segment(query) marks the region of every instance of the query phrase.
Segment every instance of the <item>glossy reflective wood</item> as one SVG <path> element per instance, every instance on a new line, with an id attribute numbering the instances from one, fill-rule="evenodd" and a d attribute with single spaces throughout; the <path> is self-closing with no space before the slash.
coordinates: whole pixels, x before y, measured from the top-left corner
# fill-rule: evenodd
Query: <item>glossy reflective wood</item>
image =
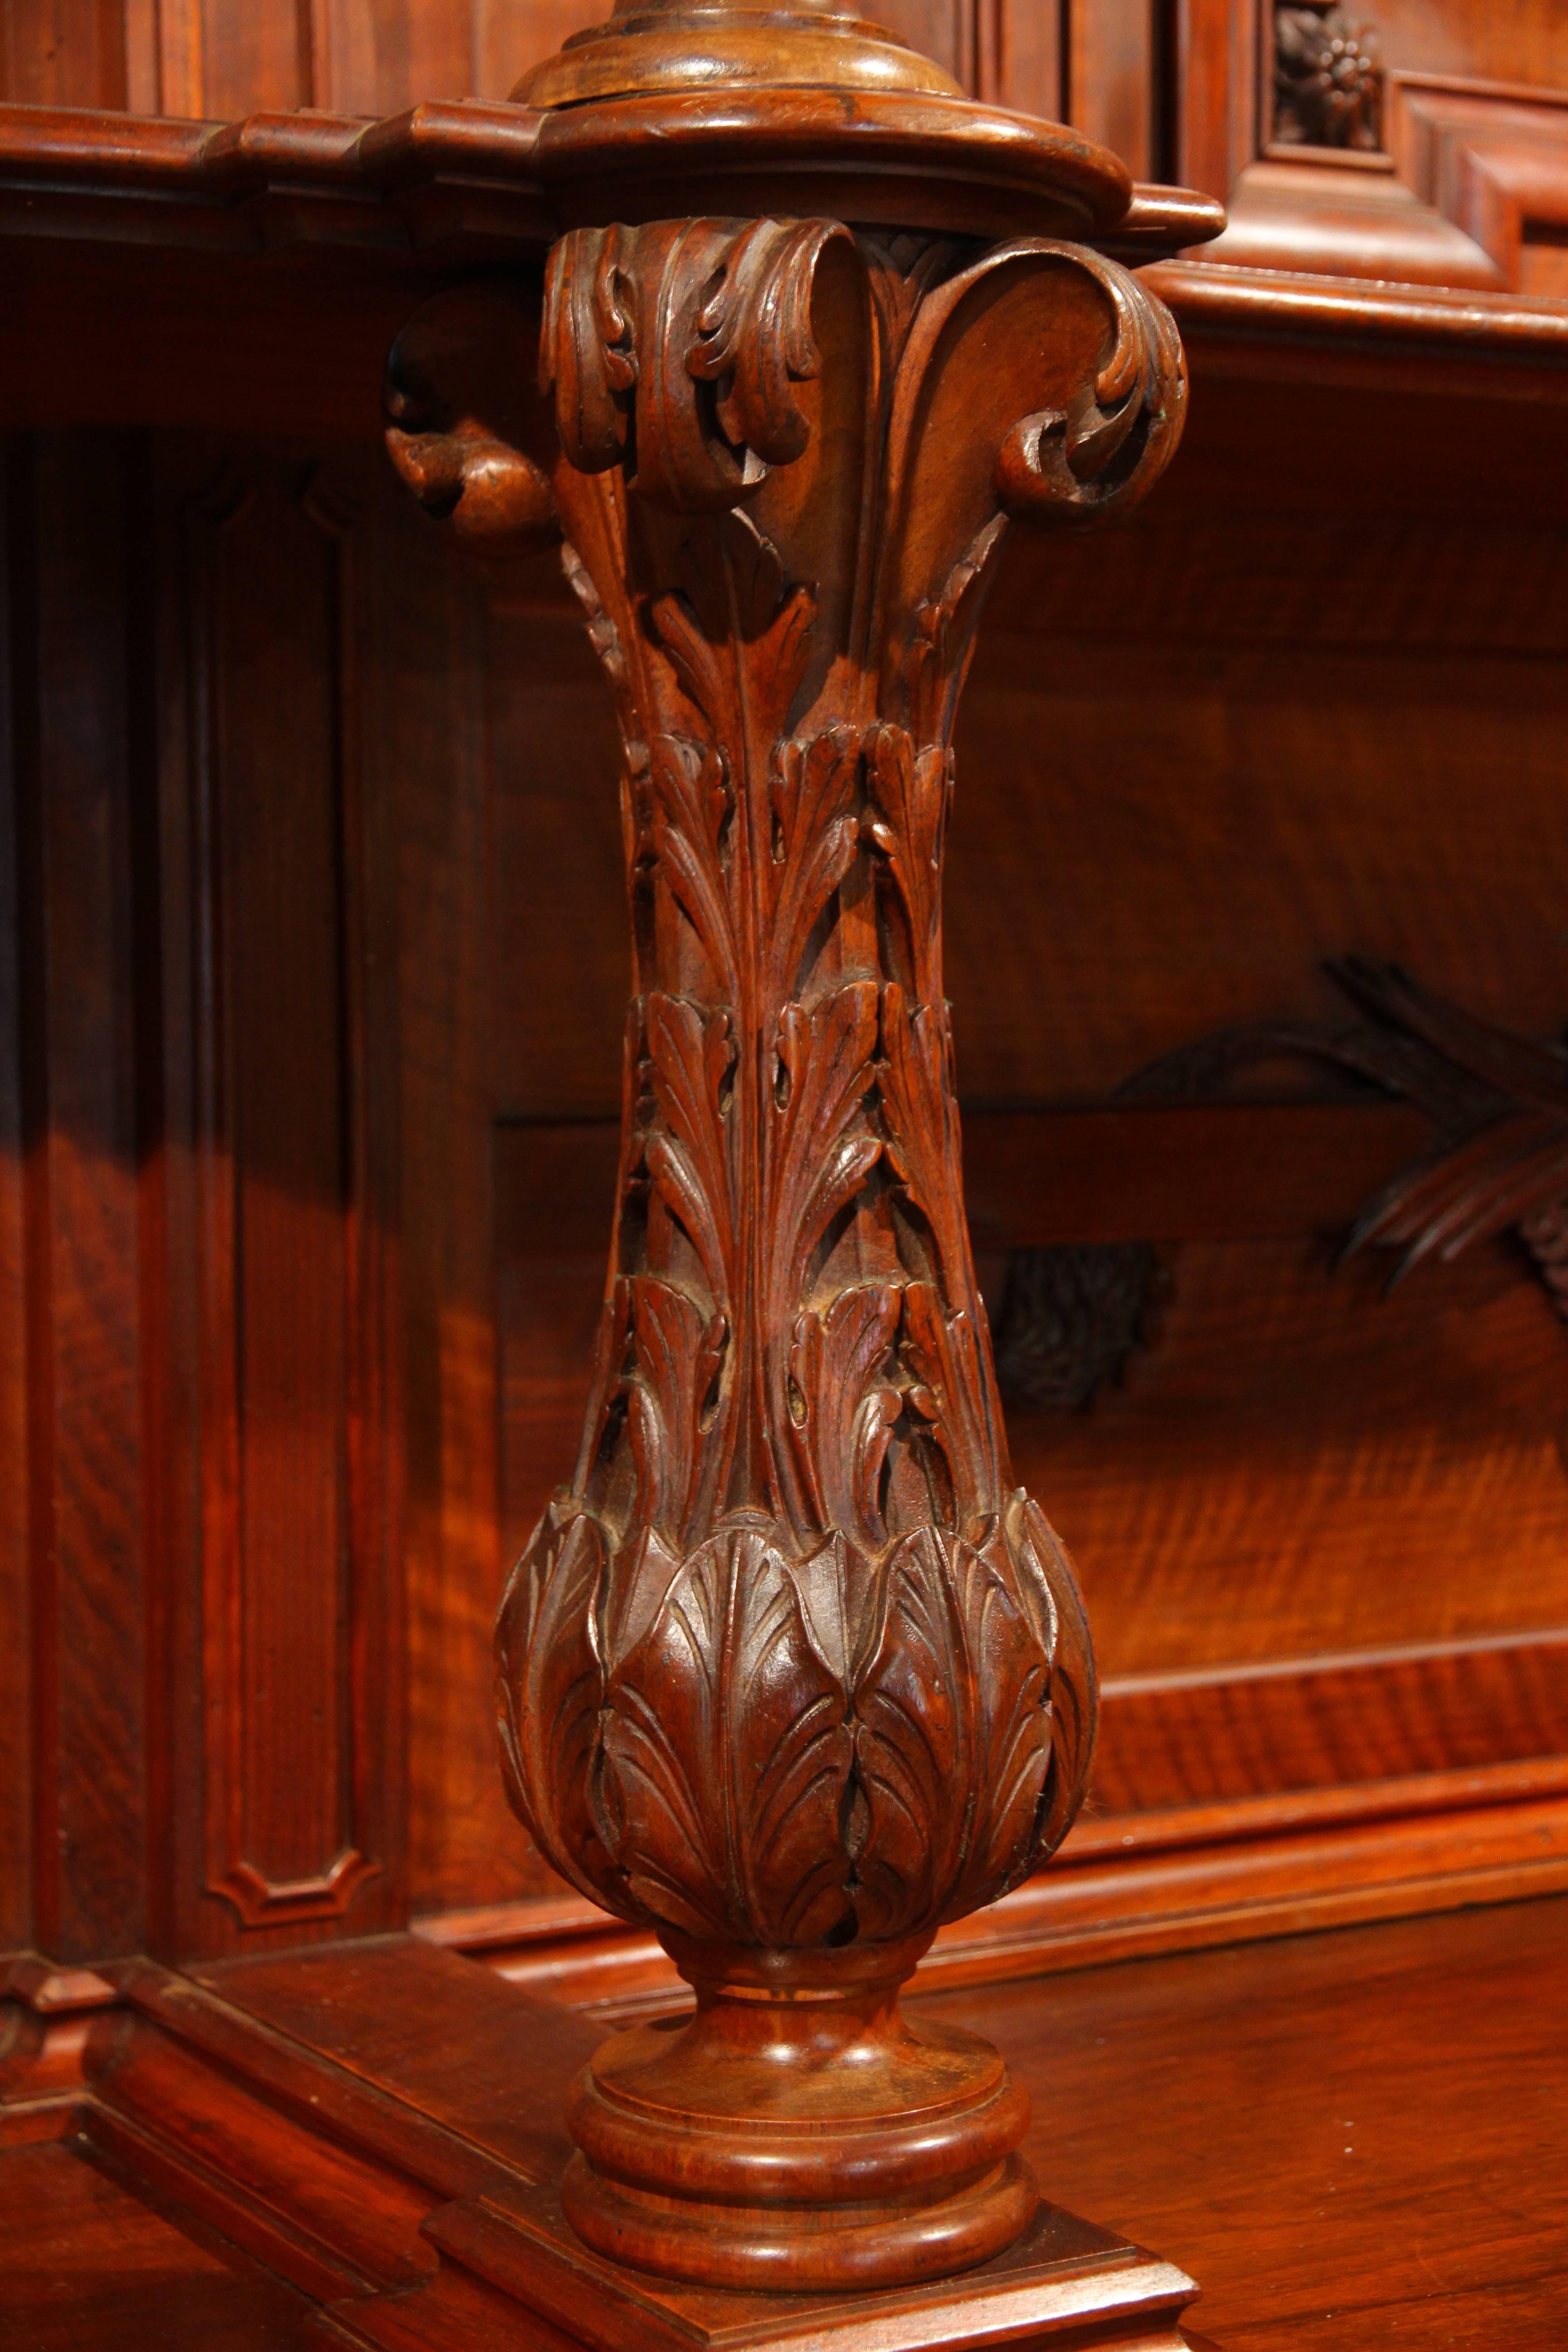
<path id="1" fill-rule="evenodd" d="M 1561 2256 L 1568 2218 L 1568 2018 L 1561 1994 L 1568 1962 L 1568 1906 L 1555 1900 L 1083 1974 L 1050 1984 L 942 1997 L 921 2007 L 935 2016 L 986 2024 L 1018 2058 L 1037 2094 L 1036 2158 L 1046 2185 L 1064 2172 L 1094 2187 L 1097 2209 L 1158 2242 L 1205 2279 L 1200 2325 L 1231 2352 L 1342 2352 L 1345 2347 L 1485 2345 L 1489 2352 L 1542 2352 L 1568 2328 L 1568 2278 Z M 1149 2080 L 1160 2083 L 1162 2125 L 1181 2164 L 1160 2153 L 1137 2115 Z"/>
<path id="2" fill-rule="evenodd" d="M 627 281 L 657 277 L 650 216 L 760 219 L 859 202 L 824 123 L 843 116 L 907 230 L 1063 232 L 1131 268 L 1217 226 L 1214 205 L 1142 190 L 1118 219 L 1081 140 L 986 126 L 976 100 L 1024 102 L 1243 201 L 1232 258 L 1152 263 L 1194 359 L 1193 419 L 1180 465 L 1139 517 L 1102 537 L 1011 544 L 963 714 L 944 955 L 968 1123 L 976 1291 L 1001 1311 L 1012 1247 L 1154 1247 L 1161 1309 L 1088 1412 L 1016 1415 L 1013 1458 L 1079 1552 L 1107 1674 L 1097 1788 L 1053 1871 L 938 1931 L 926 1981 L 972 1986 L 1094 1958 L 1563 1885 L 1562 1332 L 1502 1242 L 1380 1298 L 1372 1271 L 1331 1273 L 1335 1234 L 1424 1140 L 1418 1115 L 1365 1098 L 1130 1108 L 1108 1097 L 1150 1058 L 1222 1023 L 1332 1017 L 1315 968 L 1330 953 L 1404 957 L 1440 992 L 1536 1041 L 1561 1027 L 1562 533 L 1559 70 L 1551 13 L 1385 10 L 1388 162 L 1266 153 L 1256 10 L 1187 8 L 1172 41 L 1138 8 L 908 5 L 890 27 L 938 61 L 865 106 L 734 107 L 744 165 L 721 185 L 700 170 L 705 126 L 644 110 L 552 128 L 500 95 L 581 21 L 569 7 L 198 9 L 7 12 L 5 88 L 64 108 L 0 111 L 0 215 L 14 349 L 6 374 L 7 818 L 0 851 L 0 1909 L 7 1945 L 47 1940 L 61 1966 L 26 1962 L 1 2068 L 35 2087 L 6 2130 L 55 2130 L 127 2024 L 71 1980 L 143 1943 L 176 1961 L 345 1939 L 408 1916 L 619 2023 L 647 2019 L 672 1990 L 659 1945 L 573 1897 L 504 1806 L 488 1721 L 489 1632 L 504 1570 L 578 1442 L 600 1306 L 626 985 L 613 718 L 568 594 L 514 552 L 551 523 L 500 412 L 435 419 L 427 493 L 526 493 L 519 532 L 481 581 L 397 492 L 373 442 L 384 346 L 428 297 L 513 271 L 511 373 L 530 376 L 538 267 L 557 232 L 627 223 Z M 261 2188 L 247 2167 L 271 2125 L 209 2013 L 207 2056 L 147 2036 L 121 2068 L 117 2146 L 323 2298 L 385 2278 L 379 2328 L 500 2330 L 509 2292 L 473 2272 L 436 2290 L 406 2183 L 293 2137 Z M 402 2029 L 438 2071 L 473 1972 L 425 1979 Z M 892 882 L 894 816 L 868 800 L 855 871 Z M 839 317 L 790 394 L 809 418 L 847 346 Z M 966 159 L 947 197 L 922 142 L 942 120 Z M 222 127 L 193 119 L 308 98 L 320 111 Z M 854 1137 L 892 1144 L 869 1091 Z"/>
<path id="3" fill-rule="evenodd" d="M 848 21 L 807 7 L 769 19 L 672 6 L 617 17 L 521 86 L 542 110 L 536 166 L 573 226 L 548 260 L 539 357 L 560 454 L 517 388 L 525 336 L 500 300 L 451 297 L 418 313 L 389 360 L 388 450 L 422 505 L 479 546 L 531 546 L 555 535 L 617 709 L 633 956 L 615 1233 L 578 1462 L 526 1544 L 497 1623 L 497 1703 L 510 1800 L 557 1870 L 620 1916 L 654 1926 L 697 1992 L 697 2018 L 668 2045 L 653 2028 L 597 2060 L 574 2097 L 564 2211 L 597 2252 L 705 2284 L 898 2285 L 980 2263 L 1026 2229 L 1036 2190 L 1016 2155 L 1025 2102 L 985 2044 L 924 2037 L 900 2021 L 896 1995 L 936 1927 L 1004 1895 L 1058 1844 L 1082 1797 L 1093 1739 L 1094 1665 L 1069 1565 L 1040 1510 L 1013 1481 L 963 1209 L 940 907 L 954 719 L 990 571 L 1010 520 L 1079 527 L 1137 506 L 1176 450 L 1186 390 L 1174 325 L 1126 269 L 1058 234 L 1112 230 L 1131 197 L 1122 167 L 1071 133 L 965 108 Z M 684 205 L 755 203 L 763 163 L 822 218 L 679 216 Z M 948 233 L 999 228 L 1005 172 L 1010 238 L 976 251 Z M 727 89 L 710 131 L 689 92 Z"/>
<path id="4" fill-rule="evenodd" d="M 971 2352 L 1010 2319 L 1022 2342 L 1073 2343 L 1072 2331 L 1030 2338 L 1020 2253 L 947 2287 L 843 2300 L 702 2294 L 605 2266 L 574 2247 L 545 2188 L 570 2151 L 551 2109 L 596 2037 L 592 2026 L 527 2001 L 481 1969 L 393 1938 L 356 1948 L 223 1966 L 184 1986 L 150 1970 L 121 1979 L 127 2009 L 68 2011 L 71 1988 L 39 1978 L 61 2028 L 98 2020 L 65 2111 L 28 2110 L 14 2043 L 0 2073 L 0 2194 L 32 2183 L 34 2234 L 9 2240 L 0 2272 L 0 2317 L 36 2314 L 82 2352 L 140 2352 L 189 2310 L 192 2343 L 290 2343 L 289 2293 L 328 2305 L 306 2340 L 417 2348 L 522 2339 L 622 2351 L 664 2344 L 786 2345 L 798 2336 L 885 2352 L 914 2343 Z M 917 1998 L 910 2014 L 994 2034 L 1032 2093 L 1037 2120 L 1027 2145 L 1047 2187 L 1070 2171 L 1135 2238 L 1157 2236 L 1211 2282 L 1193 2316 L 1226 2352 L 1335 2352 L 1347 2343 L 1541 2352 L 1562 2334 L 1568 2056 L 1559 1990 L 1568 1926 L 1560 1899 Z M 1080 2227 L 1053 2218 L 1058 2314 Z M 82 2161 L 117 2167 L 115 2188 L 79 2177 Z M 292 2290 L 252 2285 L 258 2258 Z"/>

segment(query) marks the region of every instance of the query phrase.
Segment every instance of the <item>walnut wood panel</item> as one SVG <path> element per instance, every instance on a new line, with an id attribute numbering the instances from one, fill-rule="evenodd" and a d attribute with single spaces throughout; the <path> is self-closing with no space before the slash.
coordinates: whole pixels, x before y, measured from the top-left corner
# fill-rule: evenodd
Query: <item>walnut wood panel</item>
<path id="1" fill-rule="evenodd" d="M 1487 85 L 1432 76 L 1402 74 L 1390 78 L 1387 141 L 1405 180 L 1416 194 L 1464 231 L 1490 260 L 1500 282 L 1530 294 L 1560 296 L 1568 290 L 1562 249 L 1568 225 L 1568 92 L 1533 92 L 1515 85 Z"/>
<path id="2" fill-rule="evenodd" d="M 1427 2352 L 1468 2338 L 1496 2352 L 1537 2352 L 1568 2324 L 1560 2249 L 1568 2215 L 1563 2123 L 1564 2011 L 1556 1993 L 1563 1954 L 1563 1905 L 1553 1902 L 1058 1979 L 1046 2000 L 1030 1988 L 940 1998 L 934 2014 L 983 2018 L 1037 2070 L 1037 2144 L 1046 2176 L 1089 2181 L 1122 2226 L 1152 2235 L 1205 2278 L 1201 2324 L 1232 2352 L 1326 2352 L 1347 2344 L 1409 2343 Z M 1131 2140 L 1184 2152 L 1178 2165 L 1131 2155 Z M 1143 2105 L 1157 2050 L 1159 2129 Z M 1510 2181 L 1506 2220 L 1479 2184 Z M 1256 2183 L 1270 2182 L 1269 2218 L 1259 2215 Z"/>
<path id="3" fill-rule="evenodd" d="M 10 1632 L 0 1646 L 0 1945 L 13 1948 L 31 1942 L 32 1727 L 26 1238 L 23 1158 L 23 1054 L 16 729 L 14 720 L 0 732 L 0 1617 Z M 0 470 L 0 525 L 6 561 L 0 562 L 0 689 L 7 713 L 16 709 L 12 666 L 16 627 L 11 598 L 31 585 L 13 562 L 10 504 L 16 488 L 15 467 Z M 26 656 L 26 631 L 16 649 Z"/>
<path id="4" fill-rule="evenodd" d="M 22 0 L 5 10 L 0 28 L 0 93 L 5 100 L 31 105 L 122 108 L 129 103 L 126 52 L 127 9 L 116 0 Z"/>
<path id="5" fill-rule="evenodd" d="M 1162 80 L 1165 26 L 1161 9 L 1151 0 L 1068 0 L 1066 32 L 1066 119 L 1120 154 L 1139 180 L 1165 175 Z M 1011 96 L 1005 102 L 1024 105 L 1025 100 Z M 1058 109 L 1046 104 L 1037 110 L 1049 113 Z"/>
<path id="6" fill-rule="evenodd" d="M 10 477 L 12 751 L 18 802 L 20 942 L 23 971 L 27 1498 L 32 1674 L 34 1936 L 65 1958 L 135 1948 L 144 1931 L 142 1419 L 138 1157 L 140 1117 L 133 1050 L 138 940 L 133 926 L 128 672 L 134 646 L 127 604 L 127 496 L 121 448 L 59 436 L 16 447 Z"/>
<path id="7" fill-rule="evenodd" d="M 398 1899 L 400 1782 L 395 1324 L 392 1323 L 395 1094 L 389 1092 L 385 857 L 361 772 L 360 525 L 345 489 L 309 458 L 238 450 L 208 459 L 205 483 L 182 491 L 170 475 L 165 837 L 171 850 L 165 972 L 174 1136 L 169 1244 L 184 1345 L 174 1422 L 197 1466 L 194 1489 L 177 1481 L 178 1553 L 193 1564 L 175 1605 L 174 1696 L 199 1763 L 200 1838 L 173 1889 L 182 1947 L 222 1949 L 238 1932 L 277 1932 L 347 1918 L 374 1926 Z"/>
<path id="8" fill-rule="evenodd" d="M 1412 1284 L 1384 1300 L 1373 1273 L 1327 1279 L 1326 1254 L 1289 1244 L 1188 1247 L 1180 1254 L 1159 1344 L 1083 1417 L 1018 1416 L 1016 1451 L 1052 1481 L 1066 1530 L 1104 1625 L 1107 1675 L 1491 1635 L 1568 1622 L 1563 1546 L 1568 1492 L 1558 1451 L 1562 1335 L 1543 1292 L 1521 1277 L 1504 1252 L 1459 1261 L 1419 1297 Z"/>
<path id="9" fill-rule="evenodd" d="M 1093 1790 L 1099 1807 L 1112 1814 L 1280 1792 L 1463 1771 L 1568 1754 L 1568 1633 L 1554 1629 L 1535 1637 L 1491 1636 L 1385 1654 L 1268 1661 L 1263 1665 L 1111 1676 L 1102 1685 L 1103 1727 Z"/>
<path id="10" fill-rule="evenodd" d="M 210 2352 L 276 2352 L 300 2342 L 310 2306 L 300 2295 L 184 2214 L 166 2213 L 145 2184 L 129 2181 L 77 2136 L 66 2140 L 9 2148 L 0 2155 L 0 2190 L 10 2210 L 27 2215 L 27 2229 L 0 2238 L 0 2321 L 29 2352 L 142 2352 L 151 2344 L 177 2342 Z"/>
<path id="11" fill-rule="evenodd" d="M 373 508 L 376 556 L 358 575 L 368 605 L 363 735 L 366 807 L 381 810 L 395 833 L 396 1003 L 400 1265 L 405 1374 L 405 1443 L 410 1899 L 420 1909 L 546 1882 L 547 1874 L 503 1800 L 488 1711 L 468 1702 L 489 1675 L 490 1628 L 508 1562 L 500 1544 L 498 1360 L 490 1132 L 495 1013 L 492 904 L 502 887 L 492 864 L 485 624 L 481 595 L 437 531 L 387 484 Z"/>

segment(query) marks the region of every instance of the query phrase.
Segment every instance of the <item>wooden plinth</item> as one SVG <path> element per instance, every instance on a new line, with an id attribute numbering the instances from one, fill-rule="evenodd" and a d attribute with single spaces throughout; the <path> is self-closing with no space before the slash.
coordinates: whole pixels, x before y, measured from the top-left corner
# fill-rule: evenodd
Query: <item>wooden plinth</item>
<path id="1" fill-rule="evenodd" d="M 672 1936 L 666 1942 L 698 2000 L 693 2015 L 653 2021 L 610 2037 L 580 2076 L 566 2120 L 578 2149 L 562 2181 L 563 2206 L 578 2235 L 603 2255 L 692 2283 L 751 2288 L 861 2288 L 916 2283 L 969 2269 L 997 2254 L 1028 2231 L 1039 2203 L 1034 2176 L 1017 2152 L 1029 2120 L 1029 2095 L 992 2045 L 968 2030 L 905 2022 L 898 1999 L 930 1937 L 835 1952 L 768 1953 L 703 1947 Z"/>
<path id="2" fill-rule="evenodd" d="M 1186 2348 L 1180 2315 L 1197 2292 L 1186 2274 L 1112 2234 L 1044 2204 L 1012 2247 L 955 2277 L 858 2291 L 741 2292 L 655 2277 L 611 2261 L 584 2244 L 566 2218 L 561 2189 L 574 2150 L 561 2122 L 572 2085 L 603 2038 L 588 2021 L 532 2000 L 487 1970 L 406 1937 L 174 1975 L 141 1961 L 109 1971 L 82 2020 L 68 2075 L 39 2076 L 39 2097 L 7 2107 L 15 2129 L 79 2128 L 102 2154 L 167 2200 L 199 2216 L 320 2305 L 310 2332 L 322 2343 L 449 2352 L 519 2344 L 545 2352 L 744 2352 L 779 2345 L 856 2352 L 959 2352 L 985 2344 Z"/>

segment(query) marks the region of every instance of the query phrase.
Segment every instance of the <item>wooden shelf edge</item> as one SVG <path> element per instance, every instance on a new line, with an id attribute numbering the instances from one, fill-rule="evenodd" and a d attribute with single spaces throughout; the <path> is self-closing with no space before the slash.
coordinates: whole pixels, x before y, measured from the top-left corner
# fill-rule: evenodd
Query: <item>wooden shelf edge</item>
<path id="1" fill-rule="evenodd" d="M 983 1985 L 1126 1959 L 1556 1893 L 1568 1889 L 1568 1759 L 1549 1759 L 1341 1789 L 1089 1822 L 1050 1869 L 989 1909 L 943 1928 L 917 1975 L 917 1990 Z M 616 2024 L 668 2011 L 686 1996 L 658 1941 L 569 1896 L 416 1920 L 419 1938 L 480 1959 L 531 1995 Z"/>
<path id="2" fill-rule="evenodd" d="M 1442 363 L 1441 389 L 1485 396 L 1553 399 L 1568 394 L 1568 304 L 1554 299 L 1269 268 L 1185 257 L 1150 265 L 1139 274 L 1177 318 L 1196 371 L 1277 373 L 1288 351 L 1351 366 L 1351 382 L 1400 383 L 1399 364 L 1432 376 Z"/>

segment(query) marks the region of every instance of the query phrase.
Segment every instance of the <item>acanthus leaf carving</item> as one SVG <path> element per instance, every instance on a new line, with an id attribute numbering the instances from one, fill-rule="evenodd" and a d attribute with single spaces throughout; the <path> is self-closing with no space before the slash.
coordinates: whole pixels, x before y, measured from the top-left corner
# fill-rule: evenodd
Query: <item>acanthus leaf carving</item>
<path id="1" fill-rule="evenodd" d="M 652 1085 L 662 1123 L 645 1143 L 645 1156 L 655 1192 L 680 1225 L 698 1255 L 712 1299 L 718 1304 L 731 1296 L 735 1242 L 727 1140 L 726 1093 L 735 1056 L 730 1013 L 721 1008 L 706 1012 L 686 999 L 657 992 L 647 999 L 647 1027 Z"/>
<path id="2" fill-rule="evenodd" d="M 632 1893 L 656 1918 L 697 1936 L 776 1946 L 822 1939 L 850 1914 L 837 1826 L 853 1753 L 844 1689 L 807 1635 L 799 1592 L 784 1559 L 762 1528 L 741 1524 L 712 1537 L 680 1565 L 646 1633 L 608 1677 L 605 1751 L 620 1824 L 616 1861 Z M 689 1696 L 685 1710 L 669 1707 L 673 1689 Z"/>
<path id="3" fill-rule="evenodd" d="M 845 1531 L 873 1558 L 884 1549 L 888 1540 L 879 1486 L 893 1429 L 905 1406 L 903 1394 L 888 1370 L 901 1308 L 901 1288 L 890 1283 L 861 1283 L 841 1289 L 825 1308 L 804 1311 L 795 1326 L 789 1359 L 790 1431 L 813 1515 L 821 1528 Z"/>
<path id="4" fill-rule="evenodd" d="M 1081 1797 L 1093 1733 L 1093 1664 L 1069 1565 L 1036 1507 L 1014 1490 L 962 1202 L 951 1025 L 942 995 L 940 887 L 953 770 L 949 739 L 985 591 L 1011 514 L 1077 521 L 1139 497 L 1175 446 L 1183 387 L 1174 329 L 1132 278 L 1089 250 L 1035 239 L 992 249 L 924 237 L 855 238 L 838 223 L 713 219 L 571 231 L 552 255 L 541 362 L 565 453 L 552 478 L 573 582 L 621 709 L 635 965 L 616 1241 L 577 1481 L 539 1531 L 514 1581 L 500 1651 L 514 1801 L 576 1885 L 672 1935 L 773 1947 L 921 1935 L 1014 1884 L 1063 1836 Z"/>
<path id="5" fill-rule="evenodd" d="M 1113 323 L 1110 347 L 1092 382 L 1070 406 L 1029 415 L 1014 426 L 998 453 L 994 482 L 1005 511 L 1035 521 L 1078 522 L 1095 520 L 1111 508 L 1129 512 L 1155 483 L 1182 433 L 1185 404 L 1185 377 L 1179 336 L 1169 312 L 1123 267 L 1076 247 L 1038 247 L 1058 252 L 1068 267 L 1089 272 L 1107 298 Z"/>
<path id="6" fill-rule="evenodd" d="M 598 1615 L 605 1555 L 602 1533 L 590 1516 L 558 1501 L 547 1509 L 508 1586 L 498 1620 L 496 1696 L 504 1775 L 510 1800 L 549 1860 L 579 1891 L 605 1901 L 607 1878 L 595 1794 L 604 1678 L 598 1646 Z"/>
<path id="7" fill-rule="evenodd" d="M 887 869 L 900 906 L 908 951 L 904 966 L 916 1004 L 932 1004 L 939 992 L 942 864 L 952 782 L 952 756 L 940 739 L 918 751 L 909 730 L 885 724 L 875 730 L 868 746 L 869 838 L 885 857 Z"/>
<path id="8" fill-rule="evenodd" d="M 770 802 L 772 838 L 765 884 L 769 894 L 767 950 L 773 989 L 783 997 L 794 991 L 814 927 L 847 872 L 855 855 L 859 824 L 853 807 L 858 780 L 858 738 L 853 729 L 840 725 L 803 742 L 797 739 L 783 742 L 773 761 Z"/>
<path id="9" fill-rule="evenodd" d="M 864 1933 L 891 1939 L 921 1922 L 960 1916 L 997 1895 L 1025 1874 L 1034 1859 L 1041 1799 L 1051 1767 L 1049 1666 L 1002 1567 L 972 1541 L 924 1528 L 900 1542 L 888 1563 L 885 1615 L 879 1649 L 857 1695 L 857 1762 L 869 1815 L 866 1843 L 857 1865 Z"/>
<path id="10" fill-rule="evenodd" d="M 761 488 L 772 467 L 798 459 L 807 445 L 808 423 L 791 386 L 816 374 L 820 361 L 811 329 L 811 286 L 824 249 L 849 234 L 836 222 L 691 220 L 571 230 L 553 247 L 547 270 L 540 383 L 555 398 L 558 430 L 569 461 L 585 474 L 625 464 L 629 486 L 648 501 L 693 512 L 727 510 Z"/>

